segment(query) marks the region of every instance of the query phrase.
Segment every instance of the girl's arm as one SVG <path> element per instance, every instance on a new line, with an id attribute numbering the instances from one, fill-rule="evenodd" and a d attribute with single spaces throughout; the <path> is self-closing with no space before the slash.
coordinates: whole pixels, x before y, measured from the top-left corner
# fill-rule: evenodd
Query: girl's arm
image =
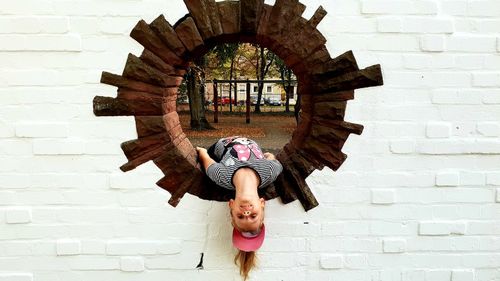
<path id="1" fill-rule="evenodd" d="M 208 167 L 213 164 L 216 163 L 209 155 L 206 149 L 201 147 L 197 147 L 196 149 L 198 153 L 199 159 L 200 162 L 205 170 L 206 172 L 208 168 Z"/>

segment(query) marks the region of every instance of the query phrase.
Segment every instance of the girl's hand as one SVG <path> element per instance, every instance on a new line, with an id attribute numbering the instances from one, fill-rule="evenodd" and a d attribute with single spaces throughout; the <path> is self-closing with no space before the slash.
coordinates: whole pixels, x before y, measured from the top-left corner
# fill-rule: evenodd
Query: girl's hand
<path id="1" fill-rule="evenodd" d="M 270 160 L 276 160 L 276 159 L 274 155 L 274 154 L 268 152 L 264 153 L 264 155 L 265 159 Z"/>
<path id="2" fill-rule="evenodd" d="M 196 149 L 198 153 L 199 154 L 203 152 L 207 152 L 207 150 L 205 148 L 201 147 L 196 147 Z"/>

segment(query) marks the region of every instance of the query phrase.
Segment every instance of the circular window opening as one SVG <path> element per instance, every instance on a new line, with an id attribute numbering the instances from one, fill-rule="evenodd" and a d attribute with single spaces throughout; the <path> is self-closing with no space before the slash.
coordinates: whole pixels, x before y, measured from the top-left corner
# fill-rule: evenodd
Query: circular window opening
<path id="1" fill-rule="evenodd" d="M 234 196 L 232 192 L 212 185 L 200 169 L 196 151 L 183 130 L 177 110 L 178 89 L 192 62 L 204 55 L 215 46 L 242 42 L 256 44 L 273 51 L 298 77 L 297 91 L 300 96 L 300 118 L 291 138 L 278 153 L 277 158 L 283 165 L 283 172 L 274 184 L 259 192 L 266 199 L 280 197 L 284 204 L 299 199 L 306 211 L 319 205 L 305 180 L 314 170 L 326 167 L 337 170 L 348 157 L 341 150 L 350 133 L 361 134 L 363 126 L 344 121 L 347 100 L 354 99 L 354 89 L 383 85 L 380 66 L 376 65 L 360 70 L 351 51 L 332 59 L 325 45 L 326 40 L 316 28 L 326 13 L 321 6 L 309 20 L 301 18 L 306 6 L 297 1 L 277 1 L 274 6 L 265 4 L 263 0 L 249 0 L 216 2 L 212 0 L 200 1 L 185 1 L 190 13 L 171 26 L 162 15 L 149 24 L 141 20 L 131 32 L 131 36 L 145 48 L 140 57 L 130 54 L 121 76 L 104 72 L 100 82 L 118 87 L 118 94 L 116 98 L 96 96 L 94 100 L 94 113 L 98 116 L 135 116 L 138 138 L 121 144 L 128 161 L 120 168 L 126 172 L 152 159 L 166 176 L 156 183 L 171 194 L 170 204 L 176 207 L 185 193 L 190 193 L 203 199 L 225 201 Z"/>
<path id="2" fill-rule="evenodd" d="M 300 97 L 297 91 L 297 80 L 291 69 L 287 67 L 283 60 L 271 51 L 256 44 L 244 43 L 219 44 L 213 48 L 200 59 L 194 61 L 179 88 L 177 99 L 177 109 L 183 131 L 194 146 L 207 147 L 221 138 L 233 135 L 243 136 L 256 140 L 264 150 L 277 154 L 289 141 L 297 125 L 300 109 Z"/>

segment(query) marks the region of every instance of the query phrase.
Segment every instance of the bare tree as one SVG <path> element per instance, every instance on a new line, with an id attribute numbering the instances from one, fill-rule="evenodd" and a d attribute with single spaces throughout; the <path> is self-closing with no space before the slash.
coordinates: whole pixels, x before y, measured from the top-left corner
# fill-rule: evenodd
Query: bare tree
<path id="1" fill-rule="evenodd" d="M 264 80 L 276 56 L 273 52 L 265 48 L 260 46 L 256 46 L 256 53 L 257 49 L 260 53 L 257 61 L 256 68 L 256 75 L 258 80 Z M 262 98 L 264 84 L 262 81 L 258 83 L 258 91 L 257 102 L 255 106 L 255 112 L 260 113 L 260 105 Z"/>
<path id="2" fill-rule="evenodd" d="M 203 130 L 214 129 L 207 120 L 205 116 L 205 72 L 204 68 L 206 65 L 206 58 L 202 57 L 196 61 L 190 68 L 186 76 L 186 82 L 187 92 L 189 100 L 189 105 L 191 116 L 191 120 L 190 125 L 192 129 L 197 130 Z"/>

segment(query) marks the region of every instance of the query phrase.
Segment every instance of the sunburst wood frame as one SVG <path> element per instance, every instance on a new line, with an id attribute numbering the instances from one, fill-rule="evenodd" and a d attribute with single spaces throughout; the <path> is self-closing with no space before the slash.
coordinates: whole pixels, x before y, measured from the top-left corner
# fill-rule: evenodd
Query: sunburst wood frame
<path id="1" fill-rule="evenodd" d="M 248 0 L 216 2 L 212 0 L 184 0 L 189 13 L 172 26 L 161 15 L 149 24 L 142 20 L 137 23 L 130 35 L 145 48 L 140 57 L 129 54 L 122 76 L 103 72 L 100 82 L 118 87 L 116 98 L 96 96 L 93 102 L 95 116 L 135 116 L 137 139 L 122 143 L 121 147 L 128 160 L 120 169 L 128 172 L 151 159 L 166 175 L 156 183 L 172 195 L 168 203 L 175 207 L 186 192 L 207 200 L 226 201 L 234 197 L 234 192 L 217 186 L 205 176 L 198 162 L 196 150 L 182 130 L 176 108 L 177 92 L 190 63 L 218 44 L 239 42 L 256 43 L 269 49 L 282 58 L 297 76 L 299 92 L 302 98 L 300 119 L 291 139 L 276 156 L 283 165 L 283 172 L 274 184 L 258 192 L 266 199 L 280 197 L 283 203 L 289 203 L 298 199 L 306 211 L 316 207 L 318 203 L 305 180 L 315 169 L 321 170 L 326 166 L 336 171 L 348 157 L 341 150 L 349 134 L 362 134 L 363 126 L 344 121 L 347 100 L 354 99 L 354 89 L 383 85 L 380 64 L 360 70 L 351 51 L 332 59 L 325 45 L 326 39 L 316 28 L 327 12 L 320 6 L 308 21 L 302 17 L 305 6 L 296 0 L 277 0 L 274 6 L 265 4 L 263 0 Z"/>

